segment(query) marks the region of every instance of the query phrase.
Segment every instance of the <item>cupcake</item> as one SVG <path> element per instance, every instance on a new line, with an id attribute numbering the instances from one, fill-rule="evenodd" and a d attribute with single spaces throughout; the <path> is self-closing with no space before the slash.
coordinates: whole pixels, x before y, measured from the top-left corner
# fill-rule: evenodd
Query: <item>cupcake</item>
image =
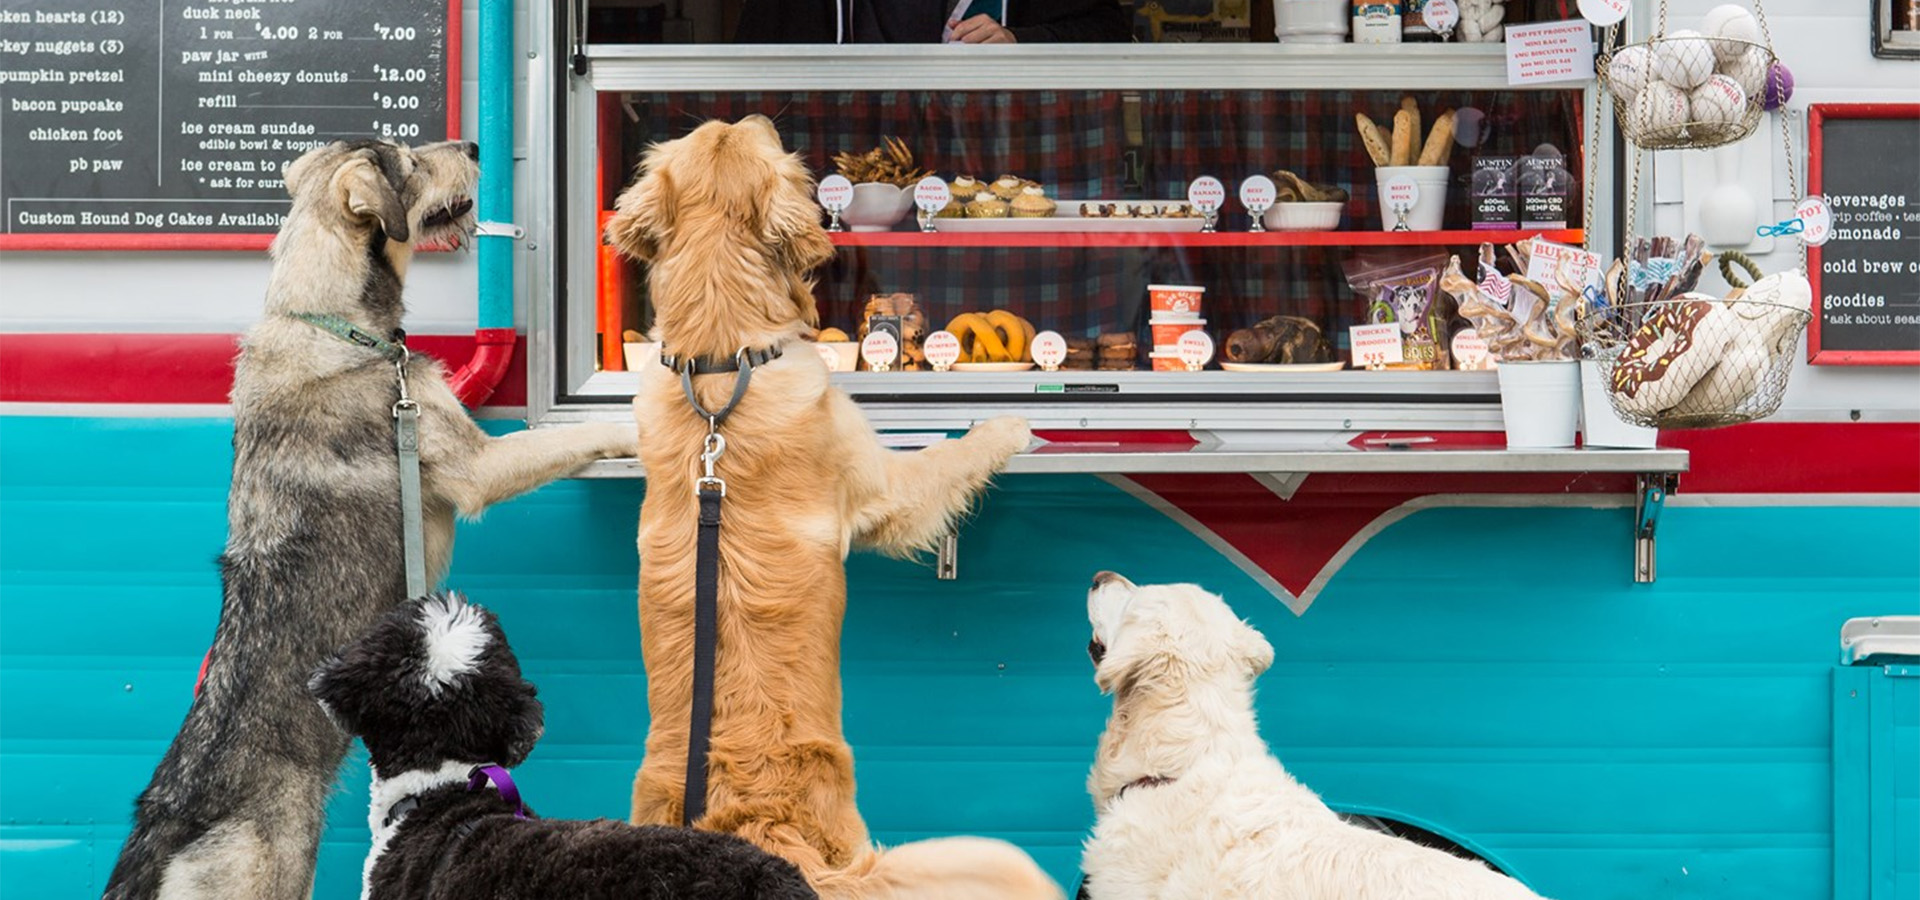
<path id="1" fill-rule="evenodd" d="M 982 188 L 982 184 L 975 178 L 966 175 L 962 175 L 955 178 L 949 185 L 951 198 L 954 205 L 963 205 L 972 201 Z"/>
<path id="2" fill-rule="evenodd" d="M 988 186 L 988 190 L 1000 199 L 1010 201 L 1019 195 L 1023 189 L 1033 183 L 1011 175 L 1002 175 Z"/>
<path id="3" fill-rule="evenodd" d="M 1046 197 L 1043 189 L 1037 186 L 1028 186 L 1010 202 L 1011 216 L 1017 218 L 1044 218 L 1051 217 L 1056 213 L 1057 203 Z"/>
<path id="4" fill-rule="evenodd" d="M 990 192 L 982 192 L 965 206 L 965 217 L 982 219 L 999 218 L 1008 218 L 1010 211 L 1010 204 L 1005 200 L 1001 199 Z"/>

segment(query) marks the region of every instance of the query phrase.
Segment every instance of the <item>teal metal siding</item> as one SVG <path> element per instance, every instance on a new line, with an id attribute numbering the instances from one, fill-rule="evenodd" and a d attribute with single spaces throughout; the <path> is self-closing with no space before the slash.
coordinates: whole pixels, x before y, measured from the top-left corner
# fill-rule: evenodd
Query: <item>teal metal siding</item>
<path id="1" fill-rule="evenodd" d="M 1834 873 L 1833 896 L 1838 900 L 1913 900 L 1920 897 L 1920 660 L 1904 659 L 1888 664 L 1836 668 L 1833 681 Z"/>
<path id="2" fill-rule="evenodd" d="M 1196 537 L 1099 479 L 1078 476 L 1008 477 L 961 537 L 961 580 L 941 583 L 923 566 L 856 555 L 843 646 L 847 732 L 857 755 L 861 807 L 882 842 L 961 832 L 1003 836 L 1023 844 L 1066 885 L 1091 816 L 1083 782 L 1107 708 L 1089 680 L 1083 598 L 1089 573 L 1110 567 L 1142 581 L 1196 581 L 1224 594 L 1276 644 L 1279 662 L 1259 683 L 1262 730 L 1291 769 L 1335 806 L 1396 812 L 1476 844 L 1542 892 L 1561 898 L 1828 898 L 1835 888 L 1834 656 L 1839 626 L 1849 616 L 1920 612 L 1920 508 L 1670 508 L 1662 522 L 1659 583 L 1631 585 L 1627 510 L 1433 508 L 1393 524 L 1361 549 L 1300 618 Z M 129 807 L 180 719 L 219 606 L 214 558 L 223 542 L 231 424 L 223 420 L 0 418 L 0 897 L 96 897 L 125 830 Z M 647 721 L 634 611 L 636 482 L 565 482 L 499 507 L 461 529 L 451 585 L 497 610 L 548 705 L 548 736 L 519 775 L 533 805 L 546 816 L 623 816 Z M 364 766 L 355 759 L 332 806 L 317 897 L 352 896 L 366 845 Z M 1913 833 L 1912 803 L 1890 813 Z"/>

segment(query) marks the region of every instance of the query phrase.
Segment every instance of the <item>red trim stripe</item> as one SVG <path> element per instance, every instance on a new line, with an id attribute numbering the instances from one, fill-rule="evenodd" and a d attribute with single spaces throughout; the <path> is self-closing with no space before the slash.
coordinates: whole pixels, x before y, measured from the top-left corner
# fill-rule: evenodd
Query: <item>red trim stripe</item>
<path id="1" fill-rule="evenodd" d="M 238 334 L 66 334 L 0 334 L 0 402 L 89 404 L 93 403 L 226 404 L 232 380 Z M 476 353 L 474 335 L 408 335 L 409 348 L 442 361 L 451 373 Z M 505 375 L 486 406 L 519 407 L 526 404 L 527 361 L 524 335 L 517 338 Z"/>

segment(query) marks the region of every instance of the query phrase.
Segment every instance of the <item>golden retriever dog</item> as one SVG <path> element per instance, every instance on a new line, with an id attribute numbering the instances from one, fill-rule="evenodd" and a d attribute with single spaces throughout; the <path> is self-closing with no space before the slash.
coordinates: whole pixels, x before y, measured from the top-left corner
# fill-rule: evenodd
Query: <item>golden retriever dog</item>
<path id="1" fill-rule="evenodd" d="M 743 399 L 721 428 L 727 447 L 716 469 L 728 489 L 720 544 L 717 656 L 706 812 L 695 826 L 737 834 L 796 863 L 826 898 L 1053 898 L 1061 893 L 1028 856 L 1008 843 L 978 838 L 933 839 L 882 851 L 873 845 L 857 809 L 850 748 L 842 737 L 839 644 L 846 601 L 844 559 L 854 543 L 900 556 L 933 547 L 1030 436 L 1023 420 L 989 419 L 964 436 L 913 453 L 885 449 L 853 400 L 831 386 L 825 364 L 801 342 L 818 320 L 808 272 L 833 256 L 804 163 L 784 150 L 772 122 L 756 115 L 735 124 L 708 122 L 685 137 L 651 147 L 606 230 L 611 244 L 648 264 L 657 340 L 674 356 L 727 359 L 743 348 L 786 348 L 783 355 L 757 368 Z M 651 721 L 644 762 L 634 781 L 632 819 L 637 824 L 677 824 L 682 818 L 693 658 L 698 459 L 709 424 L 687 401 L 679 374 L 655 365 L 643 373 L 634 403 L 648 485 L 639 521 L 640 617 Z M 694 377 L 699 403 L 710 411 L 726 405 L 738 375 L 719 373 Z"/>
<path id="2" fill-rule="evenodd" d="M 1112 572 L 1097 573 L 1087 599 L 1096 685 L 1115 699 L 1088 783 L 1098 818 L 1083 854 L 1084 895 L 1092 900 L 1541 900 L 1518 882 L 1481 864 L 1346 822 L 1285 770 L 1260 737 L 1253 712 L 1253 681 L 1273 663 L 1274 649 L 1258 631 L 1238 618 L 1222 598 L 1191 584 L 1139 586 Z"/>

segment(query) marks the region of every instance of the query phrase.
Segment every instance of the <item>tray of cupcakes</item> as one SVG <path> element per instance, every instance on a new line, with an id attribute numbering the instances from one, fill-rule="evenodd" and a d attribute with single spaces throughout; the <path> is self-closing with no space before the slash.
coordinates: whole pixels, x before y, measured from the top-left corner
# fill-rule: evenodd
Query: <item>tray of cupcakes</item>
<path id="1" fill-rule="evenodd" d="M 1204 226 L 1204 218 L 1187 203 L 1179 201 L 1064 201 L 1049 195 L 1045 185 L 1013 175 L 1003 175 L 990 182 L 963 175 L 948 182 L 952 201 L 933 218 L 934 230 L 957 233 L 1062 232 L 1198 232 Z"/>

